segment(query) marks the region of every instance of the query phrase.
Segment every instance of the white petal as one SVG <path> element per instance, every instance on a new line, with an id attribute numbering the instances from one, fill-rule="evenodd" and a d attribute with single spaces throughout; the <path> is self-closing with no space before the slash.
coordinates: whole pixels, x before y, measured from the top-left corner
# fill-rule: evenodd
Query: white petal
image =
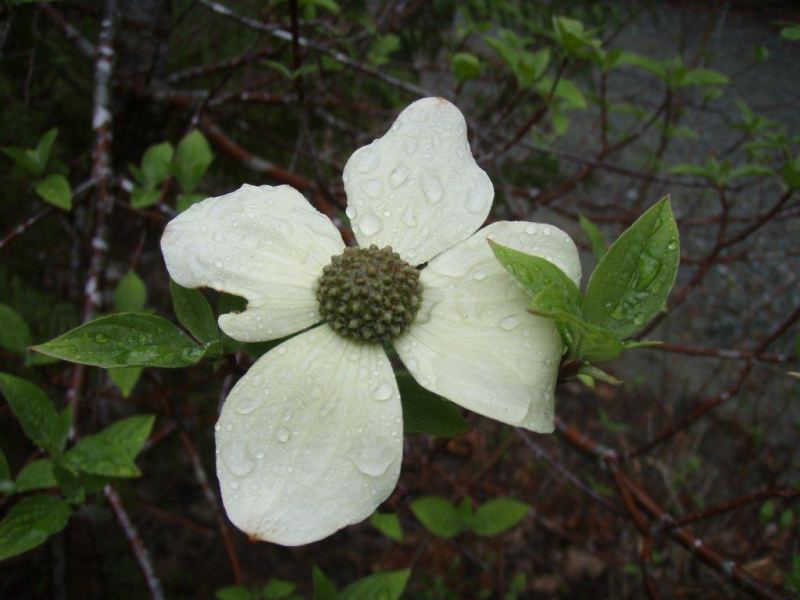
<path id="1" fill-rule="evenodd" d="M 288 186 L 260 186 L 244 185 L 234 192 L 195 204 L 168 224 L 162 237 L 161 246 L 170 276 L 183 287 L 207 286 L 244 297 L 249 301 L 245 313 L 220 315 L 219 324 L 223 331 L 235 339 L 246 342 L 276 339 L 321 321 L 313 289 L 323 267 L 330 262 L 331 256 L 342 253 L 344 245 L 337 229 L 326 217 L 314 209 L 299 192 Z"/>
<path id="2" fill-rule="evenodd" d="M 421 264 L 475 232 L 488 215 L 494 195 L 493 186 L 487 175 L 475 162 L 470 151 L 465 120 L 457 108 L 442 98 L 425 98 L 412 104 L 401 113 L 387 134 L 355 152 L 345 166 L 343 178 L 348 199 L 348 210 L 359 245 L 389 245 L 411 264 Z"/>
<path id="3" fill-rule="evenodd" d="M 322 539 L 343 527 L 365 519 L 389 496 L 397 483 L 402 457 L 402 415 L 399 393 L 392 369 L 381 345 L 350 342 L 323 325 L 288 340 L 259 359 L 228 395 L 216 428 L 217 469 L 225 510 L 233 523 L 252 537 L 285 545 L 299 545 Z"/>
<path id="4" fill-rule="evenodd" d="M 471 410 L 492 418 L 541 432 L 551 432 L 553 428 L 554 391 L 562 349 L 560 337 L 551 321 L 526 313 L 529 297 L 494 257 L 486 240 L 490 238 L 515 249 L 547 258 L 559 266 L 577 283 L 580 279 L 580 266 L 576 247 L 567 234 L 552 226 L 521 222 L 496 222 L 482 229 L 470 238 L 436 257 L 422 270 L 423 300 L 417 318 L 407 333 L 397 339 L 395 346 L 405 365 L 421 385 Z"/>

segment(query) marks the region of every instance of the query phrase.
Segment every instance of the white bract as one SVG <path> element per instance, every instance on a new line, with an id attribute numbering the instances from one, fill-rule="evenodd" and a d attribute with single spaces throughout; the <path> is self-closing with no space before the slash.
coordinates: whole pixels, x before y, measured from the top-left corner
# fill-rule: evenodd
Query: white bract
<path id="1" fill-rule="evenodd" d="M 183 287 L 206 286 L 247 298 L 245 312 L 220 315 L 219 326 L 230 337 L 245 342 L 273 340 L 307 329 L 263 355 L 230 391 L 216 427 L 217 471 L 226 512 L 234 524 L 254 538 L 290 545 L 308 544 L 367 517 L 394 490 L 401 466 L 403 425 L 400 395 L 390 363 L 381 344 L 352 341 L 321 322 L 314 288 L 325 266 L 345 249 L 337 228 L 290 186 L 243 186 L 234 192 L 195 204 L 168 225 L 160 242 L 170 276 Z M 554 388 L 563 345 L 552 322 L 525 312 L 529 297 L 494 258 L 486 239 L 550 260 L 578 284 L 581 273 L 577 249 L 567 234 L 552 226 L 523 222 L 496 222 L 479 230 L 490 210 L 494 193 L 490 180 L 471 155 L 464 118 L 456 107 L 441 98 L 424 98 L 405 108 L 385 136 L 356 151 L 346 164 L 343 177 L 354 234 L 361 246 L 391 246 L 408 264 L 421 266 L 422 300 L 414 322 L 391 342 L 405 365 L 420 385 L 476 413 L 538 432 L 553 431 Z"/>

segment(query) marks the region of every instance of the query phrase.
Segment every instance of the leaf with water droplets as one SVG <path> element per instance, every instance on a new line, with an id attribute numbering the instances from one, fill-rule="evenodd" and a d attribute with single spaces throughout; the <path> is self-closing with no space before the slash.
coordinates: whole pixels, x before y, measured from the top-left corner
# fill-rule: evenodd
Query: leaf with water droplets
<path id="1" fill-rule="evenodd" d="M 52 402 L 38 386 L 26 380 L 4 373 L 0 373 L 0 391 L 5 397 L 10 407 L 28 438 L 35 444 L 46 449 L 53 454 L 59 454 L 64 445 L 70 420 L 70 413 L 58 414 Z"/>
<path id="2" fill-rule="evenodd" d="M 166 319 L 146 313 L 119 313 L 96 319 L 45 343 L 33 347 L 37 352 L 63 360 L 106 368 L 130 366 L 150 366 L 170 368 L 184 367 L 196 363 L 204 356 L 205 350 L 194 342 L 179 329 Z"/>
<path id="3" fill-rule="evenodd" d="M 608 330 L 621 339 L 628 337 L 639 330 L 661 310 L 673 286 L 677 272 L 680 256 L 678 228 L 670 206 L 669 197 L 665 197 L 646 212 L 612 244 L 592 274 L 586 292 L 583 304 L 583 313 L 588 322 Z"/>

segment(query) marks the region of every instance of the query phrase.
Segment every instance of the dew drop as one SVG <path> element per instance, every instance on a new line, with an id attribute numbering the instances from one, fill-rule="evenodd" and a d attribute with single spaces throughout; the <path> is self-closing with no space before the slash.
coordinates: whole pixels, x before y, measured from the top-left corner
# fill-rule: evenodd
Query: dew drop
<path id="1" fill-rule="evenodd" d="M 477 269 L 473 274 L 473 279 L 477 281 L 480 281 L 486 278 L 487 274 L 486 270 L 481 269 Z"/>
<path id="2" fill-rule="evenodd" d="M 282 426 L 278 430 L 276 434 L 277 439 L 282 443 L 287 442 L 291 434 L 290 430 L 287 428 Z"/>
<path id="3" fill-rule="evenodd" d="M 374 213 L 370 212 L 365 214 L 359 219 L 358 224 L 359 228 L 365 235 L 370 236 L 376 234 L 381 228 L 381 221 Z"/>
<path id="4" fill-rule="evenodd" d="M 391 385 L 387 382 L 383 381 L 374 389 L 372 394 L 374 399 L 379 401 L 383 401 L 387 400 L 391 398 L 393 394 L 393 390 Z"/>
<path id="5" fill-rule="evenodd" d="M 281 355 L 285 354 L 287 351 L 286 347 L 284 346 L 282 346 L 278 348 L 277 352 Z"/>
<path id="6" fill-rule="evenodd" d="M 251 472 L 256 465 L 249 456 L 246 450 L 244 438 L 238 437 L 234 437 L 228 441 L 226 445 L 222 448 L 222 460 L 231 473 L 239 477 L 244 476 Z"/>
<path id="7" fill-rule="evenodd" d="M 520 323 L 521 319 L 519 315 L 510 315 L 501 320 L 499 324 L 500 328 L 506 331 L 510 331 L 517 327 Z"/>
<path id="8" fill-rule="evenodd" d="M 673 250 L 677 249 L 678 245 L 678 244 L 676 240 L 671 240 L 668 244 L 668 246 L 667 246 L 669 250 Z"/>
<path id="9" fill-rule="evenodd" d="M 358 166 L 358 170 L 363 173 L 366 173 L 371 171 L 378 167 L 380 163 L 380 157 L 375 148 L 368 147 L 361 151 Z"/>
<path id="10" fill-rule="evenodd" d="M 427 200 L 431 203 L 437 203 L 442 199 L 443 193 L 442 185 L 438 175 L 431 173 L 424 173 L 422 179 L 421 184 L 423 192 Z"/>
<path id="11" fill-rule="evenodd" d="M 247 415 L 252 413 L 259 408 L 262 402 L 262 398 L 256 394 L 251 396 L 243 396 L 239 398 L 234 407 L 237 413 L 244 415 Z"/>
<path id="12" fill-rule="evenodd" d="M 346 208 L 345 212 L 348 217 L 348 218 L 353 219 L 356 217 L 357 212 L 355 207 L 351 205 L 350 205 Z"/>
<path id="13" fill-rule="evenodd" d="M 108 342 L 109 338 L 106 336 L 102 334 L 98 334 L 94 336 L 94 341 L 99 344 L 103 344 Z"/>
<path id="14" fill-rule="evenodd" d="M 408 169 L 402 165 L 398 165 L 391 173 L 389 177 L 390 184 L 394 187 L 398 187 L 405 182 L 408 177 L 409 173 Z"/>
<path id="15" fill-rule="evenodd" d="M 477 187 L 473 187 L 467 194 L 465 204 L 468 211 L 475 213 L 480 213 L 484 211 L 486 207 L 486 198 L 481 193 L 480 189 Z"/>
<path id="16" fill-rule="evenodd" d="M 376 198 L 380 196 L 382 192 L 383 186 L 379 178 L 373 178 L 372 179 L 368 179 L 361 182 L 361 186 L 362 190 L 370 196 Z"/>
<path id="17" fill-rule="evenodd" d="M 374 477 L 378 477 L 386 472 L 393 460 L 394 454 L 392 447 L 389 441 L 374 434 L 367 434 L 358 439 L 350 455 L 351 460 L 358 470 L 367 475 Z"/>
<path id="18" fill-rule="evenodd" d="M 531 223 L 527 225 L 525 230 L 527 234 L 532 235 L 534 235 L 538 232 L 538 228 L 536 224 Z"/>
<path id="19" fill-rule="evenodd" d="M 548 236 L 550 236 L 552 231 L 550 227 L 548 226 L 544 226 L 542 230 L 543 235 Z"/>

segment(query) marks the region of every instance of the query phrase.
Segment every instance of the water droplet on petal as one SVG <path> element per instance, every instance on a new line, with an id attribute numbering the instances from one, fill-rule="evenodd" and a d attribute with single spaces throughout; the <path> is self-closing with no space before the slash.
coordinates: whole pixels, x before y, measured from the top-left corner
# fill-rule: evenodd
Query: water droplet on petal
<path id="1" fill-rule="evenodd" d="M 407 168 L 402 165 L 398 165 L 391 173 L 389 177 L 390 184 L 394 187 L 398 187 L 408 178 L 409 172 Z"/>
<path id="2" fill-rule="evenodd" d="M 376 198 L 380 196 L 382 192 L 383 188 L 382 182 L 377 178 L 371 178 L 373 179 L 368 179 L 361 182 L 361 187 L 363 191 L 372 197 Z"/>
<path id="3" fill-rule="evenodd" d="M 358 165 L 358 170 L 363 173 L 366 173 L 371 171 L 378 167 L 380 163 L 380 156 L 375 148 L 371 146 L 361 150 Z"/>
<path id="4" fill-rule="evenodd" d="M 235 437 L 228 440 L 226 444 L 222 447 L 222 459 L 225 465 L 233 475 L 240 476 L 244 476 L 251 472 L 255 466 L 255 464 L 248 454 L 245 445 L 244 439 L 240 437 Z"/>
<path id="5" fill-rule="evenodd" d="M 383 401 L 387 400 L 392 397 L 393 393 L 393 389 L 391 385 L 387 382 L 383 380 L 373 391 L 373 398 L 379 401 Z"/>
<path id="6" fill-rule="evenodd" d="M 380 219 L 374 213 L 370 212 L 360 217 L 357 224 L 362 233 L 368 236 L 371 236 L 380 231 L 382 225 Z"/>
<path id="7" fill-rule="evenodd" d="M 538 228 L 536 224 L 530 223 L 532 224 L 527 225 L 525 230 L 527 234 L 534 235 L 538 232 Z"/>
<path id="8" fill-rule="evenodd" d="M 548 236 L 550 236 L 552 231 L 550 227 L 545 225 L 542 230 L 543 235 Z"/>
<path id="9" fill-rule="evenodd" d="M 475 213 L 482 213 L 486 208 L 487 203 L 485 197 L 481 194 L 481 190 L 477 187 L 473 187 L 467 194 L 465 204 L 468 211 Z"/>
<path id="10" fill-rule="evenodd" d="M 375 434 L 367 434 L 359 438 L 350 454 L 350 458 L 354 465 L 364 474 L 374 477 L 378 477 L 385 473 L 393 461 L 394 455 L 393 448 L 389 441 Z"/>
<path id="11" fill-rule="evenodd" d="M 478 269 L 473 273 L 473 277 L 476 281 L 480 281 L 486 278 L 487 274 L 487 272 L 486 271 L 482 269 Z"/>
<path id="12" fill-rule="evenodd" d="M 421 184 L 423 192 L 427 200 L 431 203 L 436 203 L 441 200 L 443 193 L 442 185 L 438 175 L 431 173 L 424 173 L 422 179 Z"/>
<path id="13" fill-rule="evenodd" d="M 241 397 L 236 401 L 235 408 L 236 412 L 240 414 L 247 415 L 252 413 L 259 408 L 262 403 L 263 398 L 257 395 L 252 395 L 248 396 L 246 395 Z"/>
<path id="14" fill-rule="evenodd" d="M 508 316 L 501 320 L 499 324 L 500 328 L 506 331 L 512 330 L 519 325 L 521 321 L 521 317 L 517 314 Z"/>
<path id="15" fill-rule="evenodd" d="M 282 443 L 287 442 L 291 434 L 290 430 L 287 428 L 282 426 L 278 430 L 276 434 L 277 439 Z"/>
<path id="16" fill-rule="evenodd" d="M 346 208 L 345 212 L 348 217 L 348 218 L 353 219 L 356 217 L 357 212 L 355 207 L 351 205 Z"/>

